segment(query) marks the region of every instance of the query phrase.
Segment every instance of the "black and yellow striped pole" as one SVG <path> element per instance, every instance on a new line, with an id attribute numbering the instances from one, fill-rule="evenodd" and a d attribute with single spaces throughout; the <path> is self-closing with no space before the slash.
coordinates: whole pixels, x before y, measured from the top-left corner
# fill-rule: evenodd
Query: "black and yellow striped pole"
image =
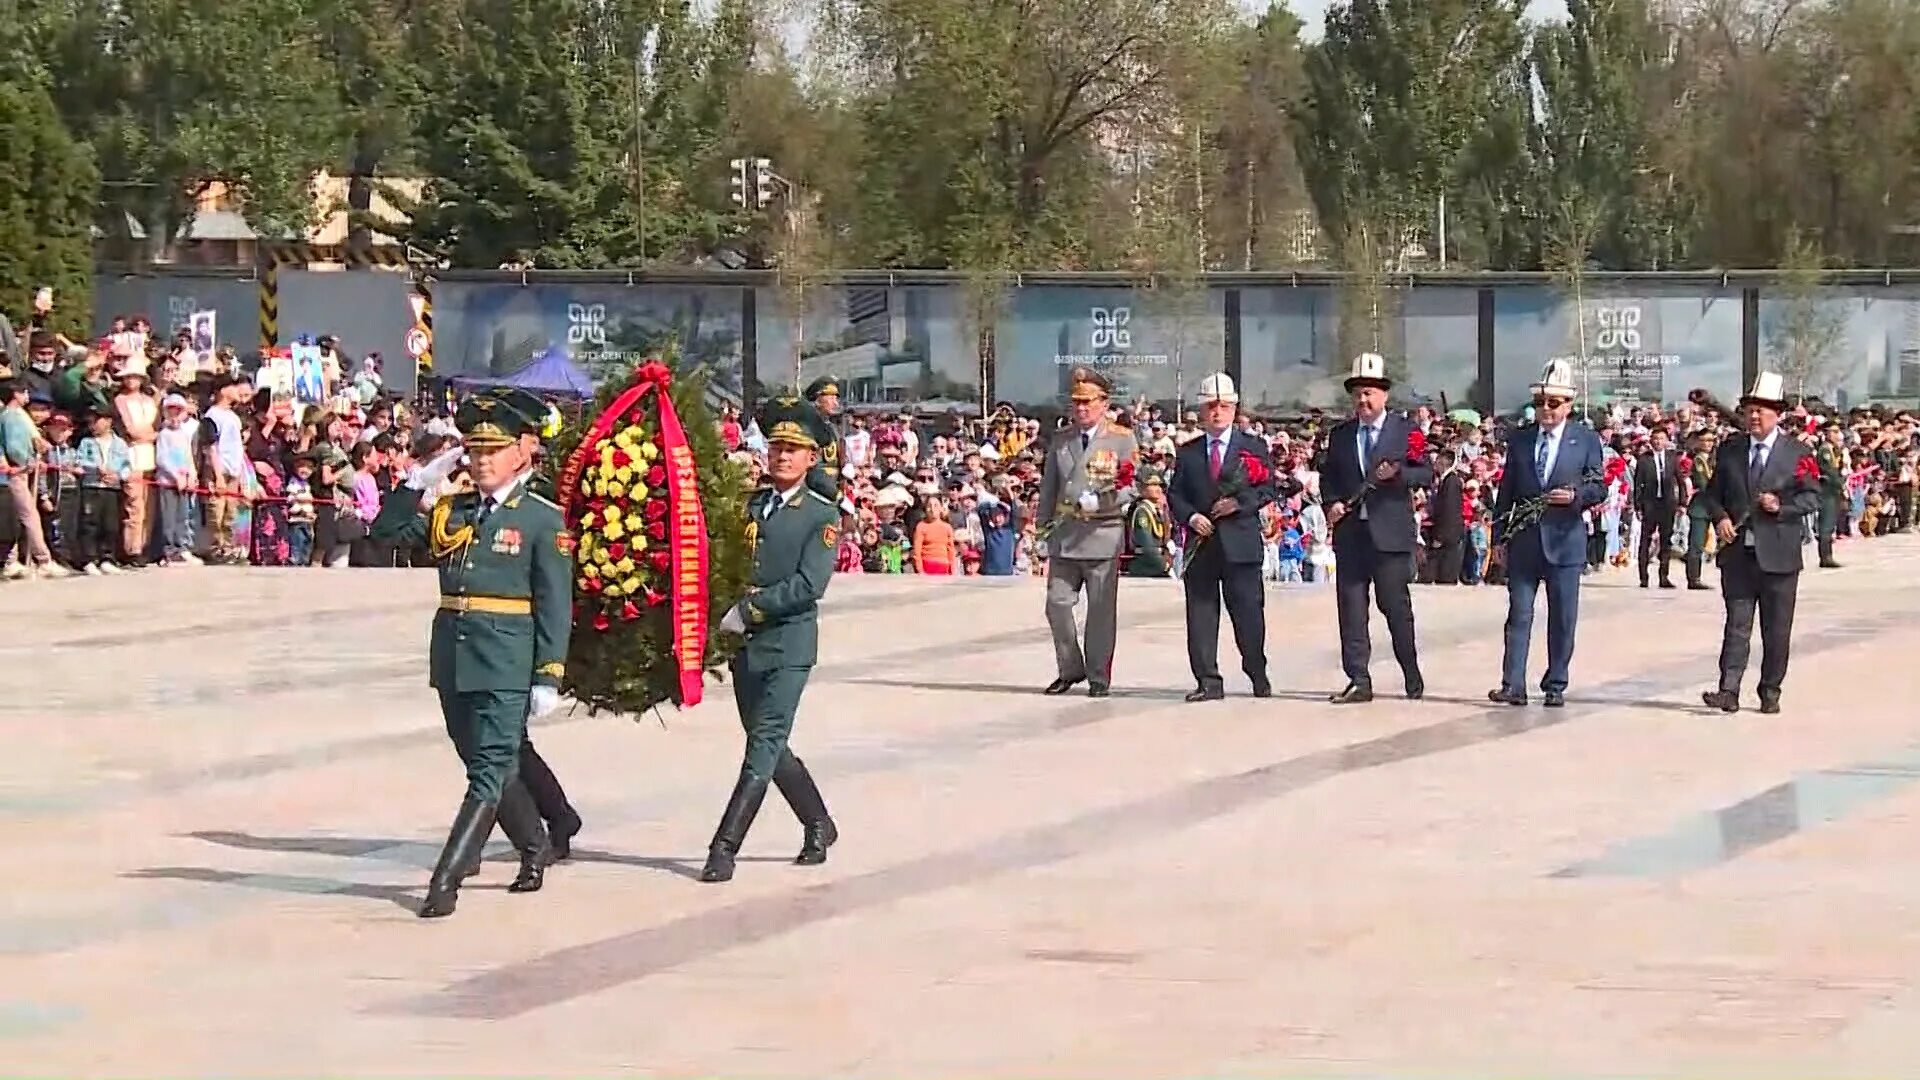
<path id="1" fill-rule="evenodd" d="M 433 344 L 433 317 L 432 280 L 424 266 L 416 265 L 413 269 L 413 286 L 409 301 L 414 321 L 407 338 L 407 350 L 416 364 L 416 385 L 424 385 L 432 376 L 434 367 Z"/>
<path id="2" fill-rule="evenodd" d="M 280 262 L 278 251 L 268 250 L 258 267 L 259 277 L 259 322 L 260 350 L 264 353 L 278 345 L 278 274 Z"/>

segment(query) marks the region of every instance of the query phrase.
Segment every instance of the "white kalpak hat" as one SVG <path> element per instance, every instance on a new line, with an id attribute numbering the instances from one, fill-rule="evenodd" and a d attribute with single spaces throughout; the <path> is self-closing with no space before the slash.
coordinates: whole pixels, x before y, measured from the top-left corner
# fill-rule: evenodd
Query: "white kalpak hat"
<path id="1" fill-rule="evenodd" d="M 1198 390 L 1197 398 L 1200 403 L 1221 402 L 1238 405 L 1239 396 L 1233 381 L 1230 376 L 1224 373 L 1217 373 L 1204 378 Z"/>
<path id="2" fill-rule="evenodd" d="M 1355 357 L 1352 363 L 1351 375 L 1343 383 L 1344 388 L 1350 392 L 1360 386 L 1376 387 L 1382 390 L 1390 390 L 1392 384 L 1386 373 L 1386 359 L 1377 353 L 1367 352 Z"/>
<path id="3" fill-rule="evenodd" d="M 1752 389 L 1740 399 L 1740 405 L 1757 404 L 1781 412 L 1786 411 L 1787 405 L 1783 378 L 1780 374 L 1771 372 L 1759 372 Z"/>
<path id="4" fill-rule="evenodd" d="M 1557 358 L 1548 362 L 1543 369 L 1540 379 L 1530 388 L 1535 395 L 1549 395 L 1571 398 L 1578 395 L 1573 379 L 1571 362 Z"/>

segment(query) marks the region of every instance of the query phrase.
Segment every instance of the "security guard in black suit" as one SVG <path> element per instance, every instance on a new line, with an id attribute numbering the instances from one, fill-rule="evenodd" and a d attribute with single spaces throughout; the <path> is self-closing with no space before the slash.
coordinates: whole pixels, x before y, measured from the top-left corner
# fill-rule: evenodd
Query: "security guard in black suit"
<path id="1" fill-rule="evenodd" d="M 821 864 L 839 833 L 810 774 L 788 745 L 798 705 L 818 653 L 817 607 L 834 570 L 840 514 L 833 502 L 806 483 L 823 446 L 832 440 L 832 430 L 816 409 L 797 399 L 787 398 L 768 403 L 759 423 L 769 442 L 767 482 L 749 502 L 748 537 L 754 548 L 754 566 L 748 595 L 722 618 L 719 629 L 745 636 L 745 643 L 733 666 L 736 705 L 747 740 L 740 774 L 710 846 L 702 881 L 731 881 L 738 852 L 764 798 L 769 781 L 778 786 L 803 826 L 804 840 L 796 864 Z"/>
<path id="2" fill-rule="evenodd" d="M 436 489 L 458 464 L 463 450 L 455 447 L 422 468 L 408 484 L 414 497 L 388 499 L 370 530 L 377 539 L 406 546 L 424 538 L 439 567 L 441 601 L 432 625 L 429 682 L 438 692 L 448 734 L 467 770 L 467 791 L 418 914 L 435 918 L 453 913 L 461 880 L 476 865 L 496 819 L 520 855 L 520 868 L 509 892 L 537 892 L 553 856 L 550 837 L 530 793 L 518 775 L 529 720 L 557 707 L 572 623 L 571 539 L 559 506 L 528 488 L 534 447 L 547 418 L 544 406 L 508 392 L 478 395 L 463 405 L 456 416 L 476 491 L 438 499 L 423 517 L 418 493 Z"/>

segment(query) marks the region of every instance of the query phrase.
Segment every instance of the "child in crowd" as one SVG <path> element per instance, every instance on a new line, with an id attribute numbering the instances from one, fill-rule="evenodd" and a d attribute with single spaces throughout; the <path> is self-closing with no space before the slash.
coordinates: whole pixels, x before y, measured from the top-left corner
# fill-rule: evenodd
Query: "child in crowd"
<path id="1" fill-rule="evenodd" d="M 293 472 L 285 487 L 285 495 L 288 500 L 289 565 L 306 566 L 311 562 L 317 513 L 312 483 L 316 465 L 316 455 L 308 453 L 295 458 Z"/>
<path id="2" fill-rule="evenodd" d="M 78 450 L 72 443 L 72 421 L 63 413 L 51 415 L 42 430 L 49 444 L 42 458 L 45 467 L 39 480 L 39 503 L 43 528 L 47 530 L 46 539 L 55 556 L 70 567 L 78 569 L 72 549 L 77 530 L 80 502 L 78 491 Z"/>
<path id="3" fill-rule="evenodd" d="M 164 560 L 172 565 L 200 565 L 200 560 L 193 552 L 192 515 L 194 490 L 198 485 L 195 445 L 199 425 L 192 422 L 186 397 L 170 393 L 163 401 L 161 427 L 156 436 L 155 451 L 155 474 Z"/>
<path id="4" fill-rule="evenodd" d="M 90 418 L 91 433 L 81 444 L 78 451 L 80 509 L 74 556 L 75 563 L 89 575 L 116 574 L 122 572 L 117 559 L 117 541 L 121 528 L 122 490 L 131 470 L 129 447 L 114 431 L 114 413 L 100 410 Z"/>
<path id="5" fill-rule="evenodd" d="M 1278 581 L 1282 583 L 1298 583 L 1302 581 L 1306 552 L 1304 536 L 1297 520 L 1290 513 L 1281 516 L 1278 543 Z"/>
<path id="6" fill-rule="evenodd" d="M 1467 532 L 1468 549 L 1462 570 L 1461 583 L 1469 585 L 1479 585 L 1483 570 L 1486 565 L 1491 542 L 1491 520 L 1489 512 L 1483 509 L 1474 516 Z"/>

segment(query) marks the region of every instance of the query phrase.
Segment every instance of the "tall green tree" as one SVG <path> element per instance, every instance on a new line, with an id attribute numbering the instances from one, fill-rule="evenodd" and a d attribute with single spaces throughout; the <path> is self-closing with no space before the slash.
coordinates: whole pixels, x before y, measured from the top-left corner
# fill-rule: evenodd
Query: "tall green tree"
<path id="1" fill-rule="evenodd" d="M 65 128 L 41 76 L 30 72 L 22 55 L 18 54 L 0 64 L 0 145 L 7 146 L 6 167 L 0 170 L 0 310 L 17 318 L 31 309 L 32 292 L 44 285 L 56 289 L 55 325 L 78 339 L 85 331 L 89 309 L 92 253 L 91 234 L 99 181 L 86 147 Z"/>
<path id="2" fill-rule="evenodd" d="M 1383 229 L 1389 234 L 1433 235 L 1441 195 L 1456 193 L 1474 161 L 1473 150 L 1480 135 L 1510 113 L 1515 91 L 1514 74 L 1525 41 L 1521 19 L 1524 0 L 1344 0 L 1328 8 L 1324 38 L 1307 53 L 1307 90 L 1297 126 L 1300 153 L 1322 222 L 1332 236 Z"/>
<path id="3" fill-rule="evenodd" d="M 184 224 L 194 200 L 211 182 L 222 182 L 243 200 L 246 216 L 255 229 L 271 237 L 299 234 L 313 219 L 312 177 L 339 159 L 340 100 L 310 0 L 49 0 L 45 50 L 55 98 L 71 127 L 89 141 L 103 177 L 102 226 L 110 235 L 123 234 L 127 215 L 141 223 L 151 243 L 165 248 Z"/>

